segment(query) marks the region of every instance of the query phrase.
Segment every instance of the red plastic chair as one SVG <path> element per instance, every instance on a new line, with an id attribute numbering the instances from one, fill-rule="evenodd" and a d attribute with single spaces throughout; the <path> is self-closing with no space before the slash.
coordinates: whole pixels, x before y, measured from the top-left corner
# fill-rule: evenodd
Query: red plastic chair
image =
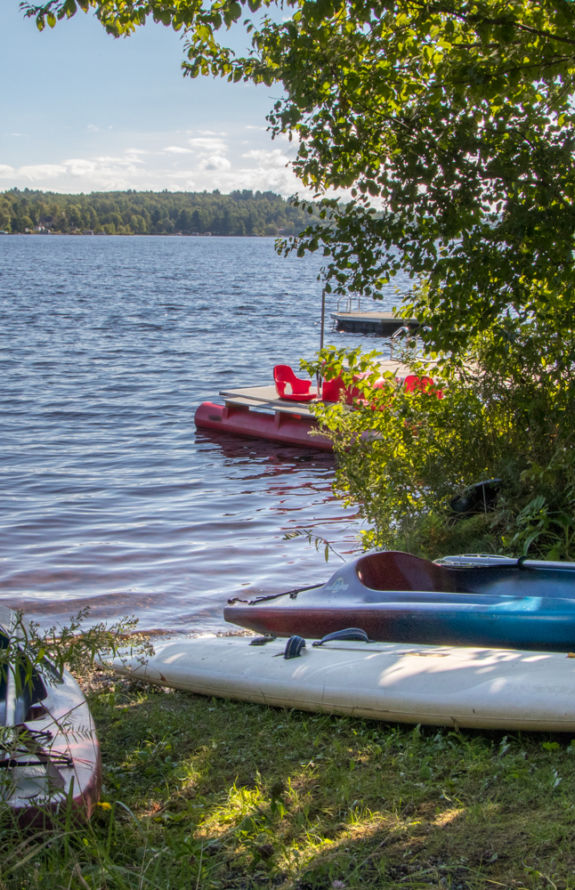
<path id="1" fill-rule="evenodd" d="M 276 365 L 273 370 L 277 394 L 281 399 L 285 399 L 303 402 L 315 399 L 317 395 L 316 391 L 311 389 L 311 381 L 302 379 L 297 377 L 290 366 L 284 365 Z"/>
<path id="2" fill-rule="evenodd" d="M 338 402 L 343 394 L 346 393 L 346 387 L 340 376 L 339 376 L 329 380 L 324 380 L 322 384 L 322 400 L 329 402 Z"/>
<path id="3" fill-rule="evenodd" d="M 329 402 L 338 402 L 344 396 L 345 402 L 350 405 L 356 402 L 366 404 L 366 400 L 362 398 L 360 390 L 355 386 L 346 386 L 341 377 L 339 376 L 330 380 L 324 380 L 322 386 L 322 400 Z M 374 388 L 382 388 L 386 386 L 388 382 L 384 377 L 374 383 Z M 360 381 L 362 377 L 367 375 L 358 374 L 354 378 L 355 381 Z"/>
<path id="4" fill-rule="evenodd" d="M 413 374 L 406 377 L 404 381 L 404 389 L 409 392 L 419 391 L 427 393 L 433 393 L 439 399 L 443 399 L 443 391 L 436 388 L 433 379 L 425 376 L 423 377 Z"/>

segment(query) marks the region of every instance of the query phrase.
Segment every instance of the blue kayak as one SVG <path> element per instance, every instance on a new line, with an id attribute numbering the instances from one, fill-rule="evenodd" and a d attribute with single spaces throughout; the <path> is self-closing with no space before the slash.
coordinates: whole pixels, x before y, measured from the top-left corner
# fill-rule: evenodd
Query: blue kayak
<path id="1" fill-rule="evenodd" d="M 504 557 L 456 556 L 434 562 L 396 551 L 385 551 L 364 555 L 342 567 L 323 585 L 247 600 L 237 598 L 228 602 L 223 614 L 227 621 L 264 634 L 283 636 L 299 635 L 316 639 L 349 627 L 362 629 L 370 639 L 387 642 L 477 646 L 554 651 L 575 651 L 575 563 L 509 559 Z"/>

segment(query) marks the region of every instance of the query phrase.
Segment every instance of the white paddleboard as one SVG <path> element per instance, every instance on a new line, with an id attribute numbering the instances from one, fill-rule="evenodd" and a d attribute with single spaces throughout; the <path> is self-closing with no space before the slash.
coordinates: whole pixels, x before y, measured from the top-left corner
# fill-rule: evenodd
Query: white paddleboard
<path id="1" fill-rule="evenodd" d="M 263 646 L 250 646 L 251 636 L 186 638 L 167 643 L 143 664 L 140 657 L 119 656 L 109 664 L 115 672 L 161 685 L 204 695 L 243 700 L 268 705 L 388 721 L 458 727 L 542 731 L 575 731 L 575 659 L 566 654 L 512 650 L 357 642 L 333 642 L 314 649 L 309 641 L 298 658 L 284 659 L 286 640 L 275 640 Z"/>

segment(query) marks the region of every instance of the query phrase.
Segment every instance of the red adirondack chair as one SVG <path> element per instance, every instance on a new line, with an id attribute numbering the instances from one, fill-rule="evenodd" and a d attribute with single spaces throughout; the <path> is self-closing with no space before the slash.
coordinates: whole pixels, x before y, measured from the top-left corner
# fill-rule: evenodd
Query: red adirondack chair
<path id="1" fill-rule="evenodd" d="M 287 399 L 297 401 L 310 401 L 316 398 L 317 394 L 316 390 L 311 388 L 311 381 L 302 379 L 297 377 L 291 367 L 287 365 L 276 365 L 273 370 L 277 394 L 282 399 Z"/>

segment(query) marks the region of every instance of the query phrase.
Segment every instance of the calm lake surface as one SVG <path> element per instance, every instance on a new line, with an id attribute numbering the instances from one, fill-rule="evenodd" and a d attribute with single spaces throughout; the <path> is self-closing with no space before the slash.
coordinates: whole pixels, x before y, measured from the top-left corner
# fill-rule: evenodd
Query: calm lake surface
<path id="1" fill-rule="evenodd" d="M 326 539 L 346 558 L 358 548 L 359 523 L 332 495 L 333 457 L 324 453 L 196 432 L 193 417 L 196 406 L 226 387 L 270 382 L 273 364 L 286 362 L 298 369 L 300 356 L 312 358 L 319 345 L 321 291 L 319 258 L 278 258 L 272 239 L 145 237 L 0 236 L 0 602 L 23 610 L 43 626 L 64 621 L 87 605 L 94 621 L 136 615 L 141 629 L 185 632 L 223 629 L 222 607 L 231 595 L 275 592 L 325 580 L 340 563 L 334 556 L 326 566 L 323 553 L 302 537 L 286 540 L 286 534 L 306 528 Z M 328 332 L 326 342 L 370 349 L 383 341 Z"/>

